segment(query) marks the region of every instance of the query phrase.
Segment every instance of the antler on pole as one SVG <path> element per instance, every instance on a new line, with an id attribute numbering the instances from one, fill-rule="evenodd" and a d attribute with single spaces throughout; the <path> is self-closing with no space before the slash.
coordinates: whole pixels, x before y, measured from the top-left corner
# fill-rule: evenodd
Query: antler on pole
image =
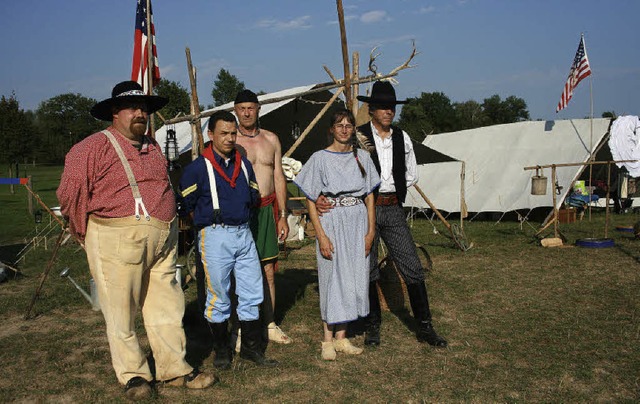
<path id="1" fill-rule="evenodd" d="M 344 88 L 346 105 L 347 109 L 351 110 L 351 83 L 350 76 L 349 59 L 347 43 L 345 24 L 344 19 L 344 12 L 342 2 L 342 0 L 336 0 L 337 8 L 340 30 L 342 53 L 344 72 Z"/>
<path id="2" fill-rule="evenodd" d="M 407 60 L 402 64 L 392 70 L 389 74 L 394 74 L 402 70 L 409 68 L 415 67 L 415 65 L 413 66 L 409 65 L 409 64 L 414 57 L 418 54 L 416 50 L 415 41 L 412 41 L 412 48 L 413 46 L 412 52 Z"/>
<path id="3" fill-rule="evenodd" d="M 192 64 L 191 57 L 190 48 L 187 46 L 185 50 L 186 54 L 188 71 L 191 89 L 191 108 L 192 116 L 196 117 L 200 116 L 199 102 L 197 94 L 197 87 L 195 75 L 195 69 Z M 191 121 L 192 133 L 192 160 L 196 159 L 204 148 L 202 132 L 200 121 L 201 120 L 197 118 Z"/>

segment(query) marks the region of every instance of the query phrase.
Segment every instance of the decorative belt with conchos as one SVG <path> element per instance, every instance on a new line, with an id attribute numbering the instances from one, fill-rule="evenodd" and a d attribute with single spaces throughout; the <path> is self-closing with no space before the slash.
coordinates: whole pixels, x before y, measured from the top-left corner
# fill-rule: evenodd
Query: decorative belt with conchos
<path id="1" fill-rule="evenodd" d="M 339 206 L 344 207 L 353 206 L 358 204 L 362 204 L 363 202 L 362 198 L 351 196 L 341 196 L 339 197 L 326 197 L 332 206 L 333 207 L 337 207 Z"/>

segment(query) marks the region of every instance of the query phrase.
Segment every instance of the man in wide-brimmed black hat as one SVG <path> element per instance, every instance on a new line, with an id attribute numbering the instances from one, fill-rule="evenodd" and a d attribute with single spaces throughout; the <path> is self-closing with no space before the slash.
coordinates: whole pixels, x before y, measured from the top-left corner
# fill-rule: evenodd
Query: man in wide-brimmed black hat
<path id="1" fill-rule="evenodd" d="M 416 248 L 402 208 L 409 187 L 417 183 L 418 177 L 416 160 L 411 141 L 407 133 L 393 124 L 396 105 L 407 104 L 407 100 L 397 100 L 393 85 L 386 81 L 377 81 L 372 87 L 371 97 L 357 96 L 358 100 L 368 103 L 371 121 L 356 129 L 368 138 L 371 145 L 375 145 L 372 151 L 372 159 L 381 178 L 381 183 L 376 196 L 376 235 L 370 255 L 371 267 L 369 295 L 370 303 L 370 313 L 367 318 L 367 326 L 365 338 L 365 345 L 380 345 L 381 309 L 376 285 L 380 277 L 377 248 L 380 237 L 384 241 L 391 258 L 405 281 L 413 314 L 417 322 L 417 340 L 438 347 L 447 347 L 447 341 L 436 333 L 433 327 L 423 268 L 418 256 Z"/>
<path id="2" fill-rule="evenodd" d="M 214 375 L 199 372 L 185 361 L 186 338 L 182 325 L 184 310 L 184 295 L 175 278 L 176 251 L 178 238 L 175 197 L 168 178 L 166 161 L 157 142 L 146 134 L 149 115 L 167 104 L 167 98 L 146 95 L 138 83 L 127 80 L 114 86 L 111 97 L 96 104 L 90 112 L 97 119 L 113 122 L 107 129 L 89 136 L 72 147 L 65 159 L 65 167 L 57 193 L 62 212 L 69 222 L 69 231 L 84 244 L 91 273 L 96 285 L 101 308 L 104 315 L 113 366 L 119 382 L 124 385 L 127 398 L 137 400 L 151 397 L 153 376 L 135 333 L 134 322 L 138 306 L 142 309 L 145 327 L 155 361 L 155 379 L 168 385 L 202 389 L 215 383 Z"/>

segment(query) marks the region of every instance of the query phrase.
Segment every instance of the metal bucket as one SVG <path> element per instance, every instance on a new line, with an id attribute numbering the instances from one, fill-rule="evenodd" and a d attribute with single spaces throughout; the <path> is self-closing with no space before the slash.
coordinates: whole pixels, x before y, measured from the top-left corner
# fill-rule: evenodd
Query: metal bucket
<path id="1" fill-rule="evenodd" d="M 531 195 L 546 195 L 547 189 L 547 177 L 540 175 L 536 175 L 532 177 Z"/>

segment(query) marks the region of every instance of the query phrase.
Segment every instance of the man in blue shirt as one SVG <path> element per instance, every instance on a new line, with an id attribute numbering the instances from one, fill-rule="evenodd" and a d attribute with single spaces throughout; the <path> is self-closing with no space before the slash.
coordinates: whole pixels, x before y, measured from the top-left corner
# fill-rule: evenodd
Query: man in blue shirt
<path id="1" fill-rule="evenodd" d="M 208 124 L 208 135 L 211 141 L 200 156 L 185 168 L 180 184 L 181 207 L 182 213 L 190 213 L 197 233 L 197 242 L 206 278 L 207 297 L 204 315 L 208 322 L 213 335 L 215 355 L 214 364 L 219 369 L 229 369 L 231 364 L 231 353 L 228 323 L 231 312 L 230 288 L 232 274 L 236 283 L 235 289 L 238 296 L 237 314 L 240 321 L 242 334 L 240 357 L 264 366 L 275 366 L 278 362 L 265 358 L 259 311 L 259 306 L 263 299 L 263 282 L 259 259 L 249 226 L 250 216 L 258 201 L 259 191 L 251 163 L 236 150 L 237 124 L 234 116 L 228 111 L 220 111 L 212 115 Z"/>

